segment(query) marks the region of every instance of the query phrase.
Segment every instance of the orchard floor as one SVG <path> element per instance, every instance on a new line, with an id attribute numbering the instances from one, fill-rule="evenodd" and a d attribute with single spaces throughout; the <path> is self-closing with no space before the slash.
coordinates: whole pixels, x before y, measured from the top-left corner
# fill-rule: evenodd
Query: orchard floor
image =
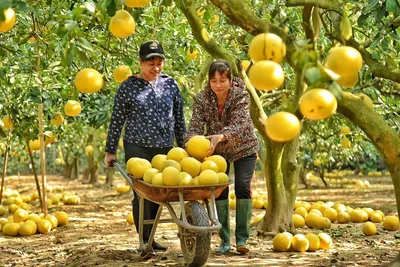
<path id="1" fill-rule="evenodd" d="M 185 266 L 175 224 L 159 224 L 156 235 L 156 240 L 169 247 L 167 253 L 159 253 L 149 261 L 142 261 L 137 251 L 138 245 L 138 237 L 133 226 L 126 223 L 126 215 L 130 212 L 132 192 L 121 194 L 117 193 L 114 188 L 105 188 L 102 180 L 98 186 L 93 186 L 76 181 L 68 181 L 59 176 L 47 176 L 48 185 L 63 186 L 65 191 L 74 192 L 80 196 L 82 202 L 78 205 L 67 205 L 49 206 L 49 213 L 60 210 L 66 211 L 70 217 L 70 224 L 56 229 L 45 235 L 39 234 L 29 237 L 6 237 L 0 233 L 0 266 L 115 266 Z M 253 237 L 249 240 L 251 251 L 248 255 L 235 255 L 234 247 L 228 255 L 220 256 L 211 253 L 205 266 L 368 266 L 380 266 L 393 260 L 399 252 L 400 246 L 399 232 L 390 232 L 383 230 L 381 224 L 377 224 L 378 235 L 367 237 L 362 234 L 362 224 L 332 224 L 332 228 L 325 231 L 333 237 L 334 247 L 325 251 L 297 253 L 293 252 L 280 253 L 272 251 L 272 237 Z M 339 202 L 354 207 L 369 207 L 382 210 L 386 215 L 396 215 L 396 204 L 393 187 L 390 177 L 363 177 L 371 182 L 371 188 L 341 188 L 299 189 L 298 199 L 311 202 L 319 200 Z M 35 188 L 33 176 L 6 177 L 5 186 L 17 190 L 22 194 L 31 194 Z M 213 234 L 211 248 L 215 249 L 219 242 L 218 234 Z M 322 232 L 304 227 L 299 233 Z M 125 183 L 121 177 L 115 177 L 114 185 Z M 253 187 L 260 191 L 262 190 L 262 182 L 255 182 Z M 235 212 L 231 210 L 231 229 L 234 229 L 234 218 Z M 31 209 L 37 213 L 40 212 L 36 201 Z M 253 210 L 253 215 L 264 212 L 264 210 Z M 170 218 L 165 209 L 163 217 Z"/>

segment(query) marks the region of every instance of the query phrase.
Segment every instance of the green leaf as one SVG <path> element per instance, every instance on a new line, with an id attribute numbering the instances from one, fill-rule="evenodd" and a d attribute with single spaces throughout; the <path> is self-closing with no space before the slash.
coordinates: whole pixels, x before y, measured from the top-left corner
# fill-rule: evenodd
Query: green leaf
<path id="1" fill-rule="evenodd" d="M 343 92 L 341 86 L 335 82 L 332 82 L 330 86 L 329 85 L 328 89 L 338 100 L 342 99 Z"/>
<path id="2" fill-rule="evenodd" d="M 399 14 L 400 14 L 400 7 L 397 1 L 398 0 L 386 0 L 386 8 L 387 12 L 392 13 L 396 16 Z"/>
<path id="3" fill-rule="evenodd" d="M 110 16 L 114 16 L 115 12 L 116 14 L 116 10 L 117 10 L 115 1 L 107 1 L 107 6 L 106 11 L 107 9 L 107 14 Z"/>
<path id="4" fill-rule="evenodd" d="M 309 83 L 312 84 L 316 82 L 321 79 L 321 73 L 318 67 L 314 67 L 307 69 L 305 73 L 305 76 Z"/>
<path id="5" fill-rule="evenodd" d="M 94 51 L 93 48 L 89 42 L 85 38 L 81 37 L 79 37 L 78 40 L 79 43 L 82 48 L 84 48 L 84 49 L 89 51 L 92 52 Z"/>
<path id="6" fill-rule="evenodd" d="M 69 22 L 65 24 L 65 28 L 69 31 L 71 31 L 78 26 L 78 23 L 75 21 L 69 21 Z"/>
<path id="7" fill-rule="evenodd" d="M 13 0 L 1 0 L 0 3 L 0 11 L 2 11 L 2 9 L 8 9 L 8 8 L 13 6 L 14 2 Z M 4 16 L 3 12 L 0 12 L 3 17 L 1 18 L 0 16 L 0 21 L 3 20 L 4 20 Z"/>
<path id="8" fill-rule="evenodd" d="M 51 62 L 53 63 L 49 64 L 48 68 L 51 69 L 55 67 L 60 65 L 62 63 L 59 61 L 54 61 L 56 62 Z"/>
<path id="9" fill-rule="evenodd" d="M 163 6 L 168 7 L 172 5 L 172 0 L 163 0 L 161 4 Z"/>

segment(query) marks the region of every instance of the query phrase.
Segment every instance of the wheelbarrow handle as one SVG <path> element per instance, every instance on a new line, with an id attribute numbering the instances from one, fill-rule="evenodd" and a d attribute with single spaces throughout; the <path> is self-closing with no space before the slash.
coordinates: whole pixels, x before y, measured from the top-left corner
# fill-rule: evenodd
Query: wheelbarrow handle
<path id="1" fill-rule="evenodd" d="M 131 178 L 127 173 L 123 167 L 115 160 L 114 160 L 110 162 L 110 166 L 113 167 L 121 173 L 121 174 L 126 180 L 133 189 L 134 187 L 134 185 Z"/>

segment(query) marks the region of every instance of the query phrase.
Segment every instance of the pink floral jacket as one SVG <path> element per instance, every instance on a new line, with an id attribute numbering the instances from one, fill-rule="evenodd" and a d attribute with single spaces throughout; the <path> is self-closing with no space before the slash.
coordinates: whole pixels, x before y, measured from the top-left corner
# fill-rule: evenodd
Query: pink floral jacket
<path id="1" fill-rule="evenodd" d="M 189 138 L 195 135 L 205 135 L 224 134 L 227 140 L 218 144 L 214 153 L 223 156 L 229 162 L 233 162 L 239 159 L 253 154 L 258 151 L 258 141 L 255 135 L 253 123 L 250 114 L 250 97 L 247 91 L 244 82 L 235 76 L 230 89 L 220 118 L 218 114 L 217 98 L 209 85 L 201 92 L 196 95 L 194 99 L 192 117 L 190 123 L 189 129 L 184 136 L 185 144 Z"/>

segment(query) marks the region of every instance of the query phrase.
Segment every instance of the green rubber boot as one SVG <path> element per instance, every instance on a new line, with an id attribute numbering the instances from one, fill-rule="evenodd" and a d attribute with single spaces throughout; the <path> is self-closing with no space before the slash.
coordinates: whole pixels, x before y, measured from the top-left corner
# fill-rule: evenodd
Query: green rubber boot
<path id="1" fill-rule="evenodd" d="M 237 252 L 244 254 L 249 252 L 249 248 L 247 247 L 246 242 L 250 235 L 250 225 L 252 206 L 252 199 L 236 199 L 236 228 L 235 232 L 236 236 L 236 242 Z"/>
<path id="2" fill-rule="evenodd" d="M 216 203 L 217 213 L 219 222 L 221 223 L 222 227 L 219 232 L 219 234 L 221 239 L 221 243 L 220 247 L 215 250 L 216 255 L 217 254 L 225 254 L 229 252 L 231 247 L 230 242 L 230 218 L 229 203 L 229 199 L 225 199 L 227 200 L 217 200 Z"/>

